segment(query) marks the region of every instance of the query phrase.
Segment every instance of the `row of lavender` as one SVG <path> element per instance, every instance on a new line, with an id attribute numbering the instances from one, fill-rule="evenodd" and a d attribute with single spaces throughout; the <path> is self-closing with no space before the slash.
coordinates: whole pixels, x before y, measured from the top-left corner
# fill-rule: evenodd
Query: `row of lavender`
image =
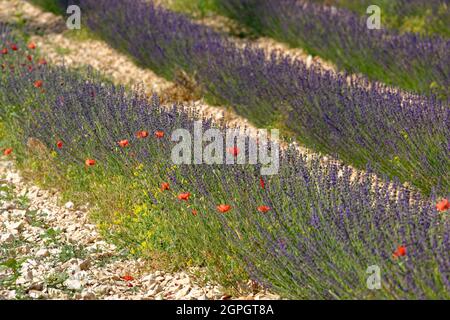
<path id="1" fill-rule="evenodd" d="M 230 283 L 245 279 L 247 275 L 286 297 L 293 298 L 428 298 L 448 299 L 450 290 L 450 222 L 448 215 L 449 203 L 433 197 L 427 198 L 404 188 L 396 181 L 378 181 L 370 172 L 354 174 L 353 170 L 341 165 L 306 159 L 290 148 L 280 154 L 280 173 L 274 176 L 261 178 L 258 165 L 174 165 L 169 161 L 174 143 L 169 138 L 174 129 L 183 128 L 193 131 L 193 118 L 183 108 L 161 109 L 156 96 L 151 103 L 141 92 L 131 92 L 102 81 L 93 73 L 79 74 L 61 67 L 49 66 L 35 54 L 35 45 L 18 43 L 1 27 L 0 45 L 9 51 L 0 57 L 0 116 L 3 126 L 18 138 L 8 142 L 14 144 L 5 153 L 22 161 L 28 156 L 25 145 L 30 136 L 45 145 L 42 149 L 52 157 L 39 156 L 53 166 L 51 173 L 61 175 L 78 194 L 87 193 L 97 199 L 99 208 L 107 197 L 102 186 L 110 187 L 117 203 L 107 202 L 102 223 L 108 223 L 112 208 L 120 208 L 107 230 L 117 234 L 127 249 L 138 251 L 142 246 L 171 255 L 174 261 L 181 259 L 197 265 L 208 266 L 212 275 Z M 368 282 L 367 270 L 381 270 L 379 288 L 376 275 Z M 204 131 L 213 124 L 208 119 L 202 123 Z M 243 266 L 248 273 L 240 273 Z"/>
<path id="2" fill-rule="evenodd" d="M 204 26 L 198 25 L 183 16 L 153 5 L 147 1 L 101 0 L 82 0 L 76 2 L 82 6 L 85 21 L 91 29 L 101 35 L 112 45 L 129 53 L 140 63 L 171 79 L 181 70 L 193 76 L 204 91 L 205 96 L 213 103 L 232 105 L 237 112 L 259 125 L 287 128 L 304 144 L 315 150 L 335 155 L 358 167 L 364 168 L 369 162 L 377 172 L 409 181 L 428 194 L 433 186 L 443 193 L 449 190 L 450 144 L 450 109 L 447 101 L 443 102 L 433 97 L 410 97 L 404 93 L 392 91 L 380 84 L 369 83 L 365 78 L 353 79 L 350 83 L 346 76 L 307 67 L 301 62 L 287 55 L 275 54 L 268 56 L 261 50 L 249 45 L 244 48 L 239 48 L 223 36 Z M 435 59 L 441 74 L 447 74 L 449 64 L 444 64 L 438 59 L 448 59 L 446 46 L 430 40 L 427 45 L 416 42 L 417 46 L 416 52 L 437 52 L 429 58 Z M 430 65 L 430 59 L 419 62 Z M 417 75 L 411 78 L 424 79 Z M 406 45 L 407 41 L 398 40 Z"/>
<path id="3" fill-rule="evenodd" d="M 448 97 L 450 93 L 450 40 L 439 37 L 421 37 L 417 34 L 409 33 L 400 34 L 395 30 L 377 29 L 368 29 L 367 24 L 367 17 L 362 17 L 345 9 L 311 3 L 307 1 L 289 0 L 272 1 L 268 0 L 215 0 L 220 11 L 248 26 L 258 33 L 285 42 L 294 47 L 301 47 L 313 54 L 335 63 L 340 69 L 356 73 L 362 73 L 373 79 L 395 86 L 421 93 L 428 93 L 434 91 Z M 389 4 L 381 5 L 381 12 L 383 19 L 385 12 L 384 7 Z"/>
<path id="4" fill-rule="evenodd" d="M 365 13 L 365 9 L 372 4 L 374 4 L 386 9 L 386 11 L 394 13 L 398 15 L 402 14 L 406 16 L 415 15 L 419 12 L 427 11 L 428 10 L 436 14 L 443 10 L 443 7 L 450 5 L 448 0 L 390 0 L 378 0 L 374 1 L 370 0 L 310 0 L 308 1 L 322 3 L 329 5 L 334 5 L 352 8 L 356 12 L 358 8 Z"/>
<path id="5" fill-rule="evenodd" d="M 450 12 L 449 8 L 450 4 L 450 0 L 357 0 L 310 0 L 308 1 L 346 8 L 363 16 L 367 16 L 367 8 L 372 5 L 378 5 L 381 9 L 381 14 L 383 26 L 407 32 L 417 32 L 424 35 L 440 35 L 448 38 L 450 35 Z"/>

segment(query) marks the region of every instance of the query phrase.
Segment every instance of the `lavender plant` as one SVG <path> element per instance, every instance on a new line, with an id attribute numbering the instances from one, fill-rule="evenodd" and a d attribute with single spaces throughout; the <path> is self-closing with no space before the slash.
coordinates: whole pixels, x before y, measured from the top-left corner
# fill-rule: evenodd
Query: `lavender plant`
<path id="1" fill-rule="evenodd" d="M 228 15 L 244 23 L 259 33 L 287 43 L 292 46 L 304 48 L 310 53 L 321 57 L 333 62 L 342 70 L 354 73 L 362 73 L 375 80 L 409 90 L 421 93 L 428 93 L 435 89 L 448 96 L 450 84 L 449 58 L 448 54 L 450 43 L 447 39 L 439 37 L 421 37 L 417 34 L 409 33 L 400 34 L 393 30 L 379 29 L 371 30 L 367 28 L 366 22 L 367 18 L 361 17 L 346 10 L 310 3 L 306 1 L 286 0 L 275 2 L 267 0 L 260 1 L 250 0 L 218 0 L 218 7 Z"/>
<path id="2" fill-rule="evenodd" d="M 344 75 L 325 72 L 314 67 L 308 68 L 301 62 L 279 52 L 268 56 L 265 52 L 250 45 L 240 48 L 221 35 L 204 26 L 193 23 L 187 18 L 144 1 L 98 1 L 82 0 L 81 4 L 86 22 L 92 30 L 100 34 L 112 45 L 129 53 L 142 64 L 169 78 L 173 78 L 180 69 L 193 76 L 210 102 L 232 105 L 237 112 L 261 126 L 280 126 L 294 132 L 300 141 L 315 150 L 331 154 L 338 154 L 343 160 L 363 169 L 369 162 L 377 172 L 411 182 L 427 193 L 434 187 L 445 194 L 449 189 L 448 180 L 450 129 L 448 124 L 449 112 L 448 101 L 440 101 L 434 97 L 415 96 L 404 92 L 389 89 L 381 84 L 370 83 L 367 79 L 360 77 L 349 79 Z M 448 74 L 448 44 L 439 40 L 419 42 L 397 36 L 398 44 L 384 50 L 391 52 L 414 43 L 418 47 L 410 52 L 426 54 L 407 58 L 408 62 L 415 61 L 429 71 L 430 60 L 424 56 L 430 53 L 444 79 Z M 411 70 L 407 78 L 421 81 L 427 76 L 418 75 L 411 77 Z M 315 13 L 325 21 L 326 16 L 321 8 Z M 360 26 L 355 22 L 351 24 L 336 20 L 344 26 Z M 391 56 L 389 63 L 400 60 Z M 310 21 L 309 12 L 303 21 Z"/>
<path id="3" fill-rule="evenodd" d="M 275 212 L 259 217 L 251 227 L 235 225 L 224 219 L 229 239 L 233 239 L 239 257 L 246 261 L 248 270 L 253 279 L 290 298 L 317 299 L 391 298 L 396 299 L 447 299 L 450 272 L 448 259 L 449 239 L 449 225 L 447 217 L 437 217 L 433 206 L 424 206 L 420 198 L 399 186 L 398 182 L 388 183 L 374 183 L 370 174 L 362 174 L 352 181 L 349 169 L 336 167 L 314 171 L 313 176 L 297 167 L 284 166 L 296 182 L 280 177 L 285 193 L 291 195 L 285 206 L 289 208 L 285 213 L 278 210 L 279 204 L 274 205 Z M 417 275 L 430 269 L 440 270 L 440 274 L 433 283 Z M 379 270 L 379 288 L 371 287 L 371 270 Z M 316 188 L 325 191 L 320 196 L 314 195 Z M 436 258 L 439 262 L 432 262 L 428 255 Z M 405 256 L 400 256 L 401 250 L 406 250 Z M 345 257 L 354 257 L 351 261 Z M 429 244 L 434 249 L 428 250 Z"/>
<path id="4" fill-rule="evenodd" d="M 389 28 L 393 28 L 408 32 L 418 32 L 425 35 L 430 35 L 437 34 L 448 38 L 450 35 L 450 27 L 448 23 L 450 19 L 449 2 L 448 0 L 355 0 L 311 0 L 314 2 L 346 8 L 359 14 L 365 16 L 367 8 L 371 5 L 378 5 L 382 10 L 382 18 L 383 24 L 387 24 Z"/>
<path id="5" fill-rule="evenodd" d="M 252 278 L 289 298 L 449 298 L 449 223 L 447 213 L 436 211 L 434 196 L 427 198 L 394 182 L 377 178 L 369 171 L 363 173 L 332 162 L 324 162 L 318 158 L 307 159 L 291 148 L 281 152 L 279 175 L 261 178 L 258 165 L 174 165 L 168 160 L 174 143 L 168 138 L 174 129 L 185 128 L 192 132 L 196 115 L 183 107 L 161 108 L 156 96 L 150 101 L 138 91 L 129 91 L 105 82 L 91 72 L 80 74 L 61 67 L 33 64 L 34 68 L 28 69 L 25 46 L 19 42 L 17 50 L 1 57 L 3 63 L 10 67 L 0 72 L 0 113 L 4 122 L 18 137 L 15 148 L 18 157 L 24 156 L 24 144 L 31 137 L 41 142 L 51 157 L 54 170 L 69 179 L 76 190 L 95 195 L 99 206 L 105 197 L 105 185 L 119 195 L 115 202 L 130 200 L 113 207 L 120 208 L 117 219 L 108 223 L 108 230 L 119 235 L 125 247 L 139 250 L 150 245 L 154 249 L 172 253 L 175 260 L 180 259 L 208 267 L 214 276 L 231 283 L 246 279 L 245 267 Z M 380 290 L 369 290 L 366 285 L 366 268 L 375 264 L 381 267 L 382 286 Z M 5 114 L 3 106 L 22 106 L 20 117 L 11 117 Z M 112 209 L 109 202 L 102 218 L 107 222 Z M 142 131 L 166 133 L 161 136 L 135 134 Z M 217 125 L 206 119 L 203 123 L 203 130 Z M 220 204 L 230 205 L 227 210 L 217 211 Z M 117 144 L 124 139 L 130 142 L 125 146 Z M 161 183 L 167 183 L 169 188 L 161 188 Z M 184 200 L 178 195 L 188 193 Z"/>

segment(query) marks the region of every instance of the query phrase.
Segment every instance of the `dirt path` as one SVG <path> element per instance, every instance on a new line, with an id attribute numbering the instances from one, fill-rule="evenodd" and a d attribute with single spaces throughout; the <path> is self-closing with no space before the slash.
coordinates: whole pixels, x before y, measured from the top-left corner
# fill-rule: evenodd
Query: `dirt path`
<path id="1" fill-rule="evenodd" d="M 219 286 L 199 284 L 192 275 L 196 270 L 190 270 L 186 272 L 168 273 L 161 271 L 147 271 L 145 260 L 130 260 L 113 245 L 104 241 L 99 234 L 95 225 L 89 223 L 87 208 L 75 208 L 73 202 L 68 202 L 63 206 L 58 205 L 58 194 L 47 191 L 25 183 L 12 161 L 2 158 L 0 162 L 0 299 L 160 299 L 224 299 L 224 292 Z M 261 291 L 239 299 L 273 299 L 278 297 Z"/>
<path id="2" fill-rule="evenodd" d="M 0 165 L 1 184 L 0 209 L 0 225 L 1 235 L 0 242 L 2 262 L 0 269 L 0 297 L 7 298 L 90 299 L 96 298 L 109 299 L 154 299 L 171 297 L 193 299 L 221 298 L 221 291 L 214 286 L 210 290 L 193 285 L 188 275 L 184 273 L 170 275 L 159 271 L 151 273 L 142 272 L 145 268 L 142 261 L 127 260 L 118 252 L 115 246 L 103 241 L 96 230 L 96 226 L 89 223 L 86 210 L 76 209 L 70 201 L 62 207 L 57 205 L 58 195 L 25 184 L 11 161 L 1 160 Z"/>

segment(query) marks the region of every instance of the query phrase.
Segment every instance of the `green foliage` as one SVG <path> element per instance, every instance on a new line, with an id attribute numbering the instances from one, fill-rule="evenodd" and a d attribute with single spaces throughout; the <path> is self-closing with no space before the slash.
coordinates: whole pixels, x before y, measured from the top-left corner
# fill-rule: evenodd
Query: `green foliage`
<path id="1" fill-rule="evenodd" d="M 53 0 L 30 0 L 30 2 L 36 5 L 41 7 L 45 10 L 51 12 L 55 14 L 61 15 L 65 14 L 65 10 L 63 9 L 59 3 L 59 1 Z"/>
<path id="2" fill-rule="evenodd" d="M 402 32 L 410 32 L 419 33 L 423 35 L 438 35 L 446 37 L 450 37 L 450 11 L 447 4 L 443 1 L 438 5 L 431 6 L 431 2 L 437 3 L 439 1 L 427 1 L 408 3 L 407 1 L 391 0 L 312 0 L 315 2 L 346 8 L 359 14 L 365 16 L 368 5 L 378 5 L 381 9 L 382 22 L 388 28 L 400 30 Z"/>
<path id="3" fill-rule="evenodd" d="M 202 18 L 209 15 L 215 11 L 216 7 L 215 0 L 192 0 L 188 1 L 184 0 L 176 0 L 170 1 L 163 2 L 165 1 L 161 2 L 166 6 L 175 11 L 189 14 L 195 17 Z"/>

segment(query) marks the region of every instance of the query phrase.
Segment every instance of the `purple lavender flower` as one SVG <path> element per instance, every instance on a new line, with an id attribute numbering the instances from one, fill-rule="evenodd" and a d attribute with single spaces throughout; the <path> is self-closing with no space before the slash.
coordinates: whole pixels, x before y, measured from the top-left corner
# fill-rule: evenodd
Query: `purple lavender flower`
<path id="1" fill-rule="evenodd" d="M 180 69 L 193 76 L 209 101 L 232 106 L 236 112 L 261 126 L 283 125 L 296 134 L 301 142 L 312 149 L 339 157 L 357 167 L 364 168 L 369 162 L 378 173 L 408 181 L 428 194 L 433 186 L 445 195 L 449 187 L 449 175 L 450 109 L 447 102 L 431 97 L 413 95 L 370 82 L 362 77 L 350 80 L 344 75 L 336 75 L 313 67 L 308 68 L 301 62 L 287 55 L 274 53 L 268 56 L 265 52 L 251 45 L 238 47 L 222 35 L 205 26 L 194 23 L 186 17 L 141 0 L 130 2 L 118 0 L 80 0 L 88 26 L 115 47 L 125 51 L 142 64 L 169 78 L 174 78 Z M 420 39 L 414 35 L 394 35 L 382 30 L 363 30 L 359 19 L 346 12 L 333 13 L 329 9 L 301 3 L 291 4 L 292 0 L 282 0 L 285 5 L 274 6 L 270 1 L 258 2 L 258 10 L 271 14 L 259 14 L 271 23 L 277 13 L 284 16 L 280 30 L 309 30 L 301 34 L 327 52 L 329 43 L 339 43 L 353 52 L 355 46 L 360 46 L 362 55 L 371 59 L 386 72 L 406 71 L 408 82 L 418 81 L 427 86 L 432 80 L 448 86 L 449 42 L 438 39 Z"/>

